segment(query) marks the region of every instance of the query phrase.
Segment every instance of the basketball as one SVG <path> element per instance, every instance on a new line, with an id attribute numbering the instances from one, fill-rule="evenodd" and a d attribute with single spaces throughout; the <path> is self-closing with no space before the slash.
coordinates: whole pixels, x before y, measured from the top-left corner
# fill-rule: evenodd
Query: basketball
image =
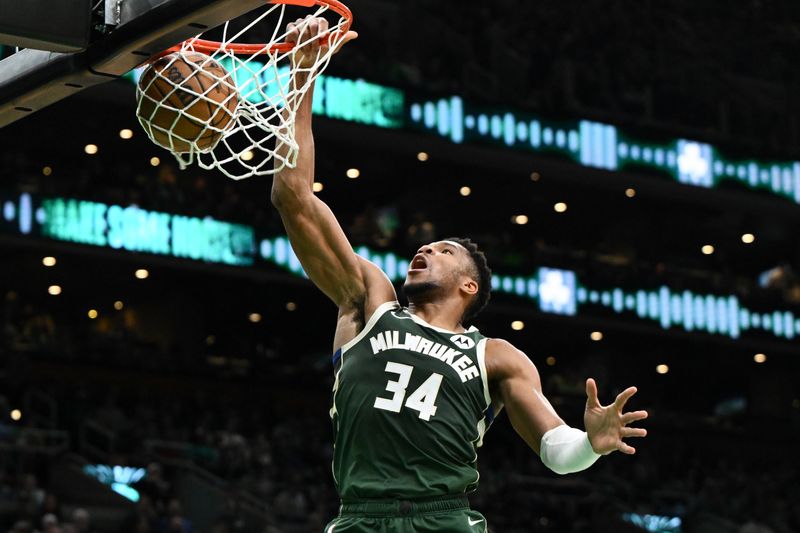
<path id="1" fill-rule="evenodd" d="M 224 135 L 225 131 L 233 122 L 234 112 L 238 104 L 238 95 L 231 77 L 219 63 L 205 54 L 192 52 L 183 54 L 172 53 L 156 60 L 145 70 L 139 81 L 139 99 L 137 115 L 140 122 L 155 143 L 173 152 L 189 153 L 193 143 L 200 152 L 207 152 L 213 149 Z"/>

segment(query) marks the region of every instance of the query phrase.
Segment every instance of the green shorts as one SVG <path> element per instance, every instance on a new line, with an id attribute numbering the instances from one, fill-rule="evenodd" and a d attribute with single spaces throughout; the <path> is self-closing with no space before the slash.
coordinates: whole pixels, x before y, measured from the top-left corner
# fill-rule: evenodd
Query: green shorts
<path id="1" fill-rule="evenodd" d="M 485 533 L 488 531 L 486 519 L 479 513 L 470 509 L 466 496 L 457 496 L 423 500 L 369 500 L 342 503 L 339 516 L 326 525 L 324 533 Z"/>

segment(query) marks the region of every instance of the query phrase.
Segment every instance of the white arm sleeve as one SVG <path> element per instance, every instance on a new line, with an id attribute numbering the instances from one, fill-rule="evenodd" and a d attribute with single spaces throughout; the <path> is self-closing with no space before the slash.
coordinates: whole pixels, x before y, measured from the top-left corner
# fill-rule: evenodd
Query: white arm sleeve
<path id="1" fill-rule="evenodd" d="M 540 458 L 547 467 L 557 474 L 566 474 L 581 471 L 586 469 L 596 462 L 600 455 L 594 452 L 586 432 L 571 427 L 564 424 L 546 432 L 541 439 L 540 448 Z"/>

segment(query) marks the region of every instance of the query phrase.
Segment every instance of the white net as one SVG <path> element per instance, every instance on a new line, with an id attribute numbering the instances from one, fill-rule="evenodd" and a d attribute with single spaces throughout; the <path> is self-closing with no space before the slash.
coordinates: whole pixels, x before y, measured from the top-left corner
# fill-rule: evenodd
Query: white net
<path id="1" fill-rule="evenodd" d="M 178 51 L 154 61 L 142 75 L 137 86 L 137 118 L 153 142 L 171 151 L 182 169 L 195 162 L 204 169 L 218 169 L 233 180 L 270 174 L 295 165 L 298 152 L 294 124 L 298 106 L 316 78 L 326 67 L 342 40 L 350 21 L 320 1 L 313 12 L 305 11 L 314 17 L 324 17 L 329 21 L 328 47 L 320 47 L 312 66 L 300 67 L 292 59 L 303 46 L 315 39 L 305 28 L 310 19 L 303 20 L 297 45 L 291 48 L 278 43 L 286 43 L 287 23 L 296 21 L 288 18 L 285 4 L 272 4 L 241 29 L 233 30 L 231 21 L 224 25 L 219 50 L 206 51 L 199 36 L 183 43 Z M 264 46 L 251 46 L 244 55 L 229 48 L 230 43 L 246 41 L 262 41 Z M 201 56 L 200 49 L 210 53 Z"/>

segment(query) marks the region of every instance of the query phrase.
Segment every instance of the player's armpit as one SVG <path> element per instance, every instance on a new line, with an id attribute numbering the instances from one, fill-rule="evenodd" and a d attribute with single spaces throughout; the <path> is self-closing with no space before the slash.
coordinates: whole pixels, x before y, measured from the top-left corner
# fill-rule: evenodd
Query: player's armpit
<path id="1" fill-rule="evenodd" d="M 564 424 L 542 392 L 541 381 L 536 367 L 525 354 L 506 341 L 499 339 L 491 339 L 487 342 L 486 353 L 486 362 L 488 378 L 493 385 L 493 389 L 497 391 L 515 430 L 536 453 L 540 453 L 541 438 L 549 430 Z"/>
<path id="2" fill-rule="evenodd" d="M 386 274 L 373 263 L 357 255 L 366 289 L 364 300 L 357 306 L 340 306 L 334 340 L 334 352 L 339 348 L 348 343 L 358 335 L 381 305 L 388 302 L 397 302 L 397 297 L 394 288 Z"/>

